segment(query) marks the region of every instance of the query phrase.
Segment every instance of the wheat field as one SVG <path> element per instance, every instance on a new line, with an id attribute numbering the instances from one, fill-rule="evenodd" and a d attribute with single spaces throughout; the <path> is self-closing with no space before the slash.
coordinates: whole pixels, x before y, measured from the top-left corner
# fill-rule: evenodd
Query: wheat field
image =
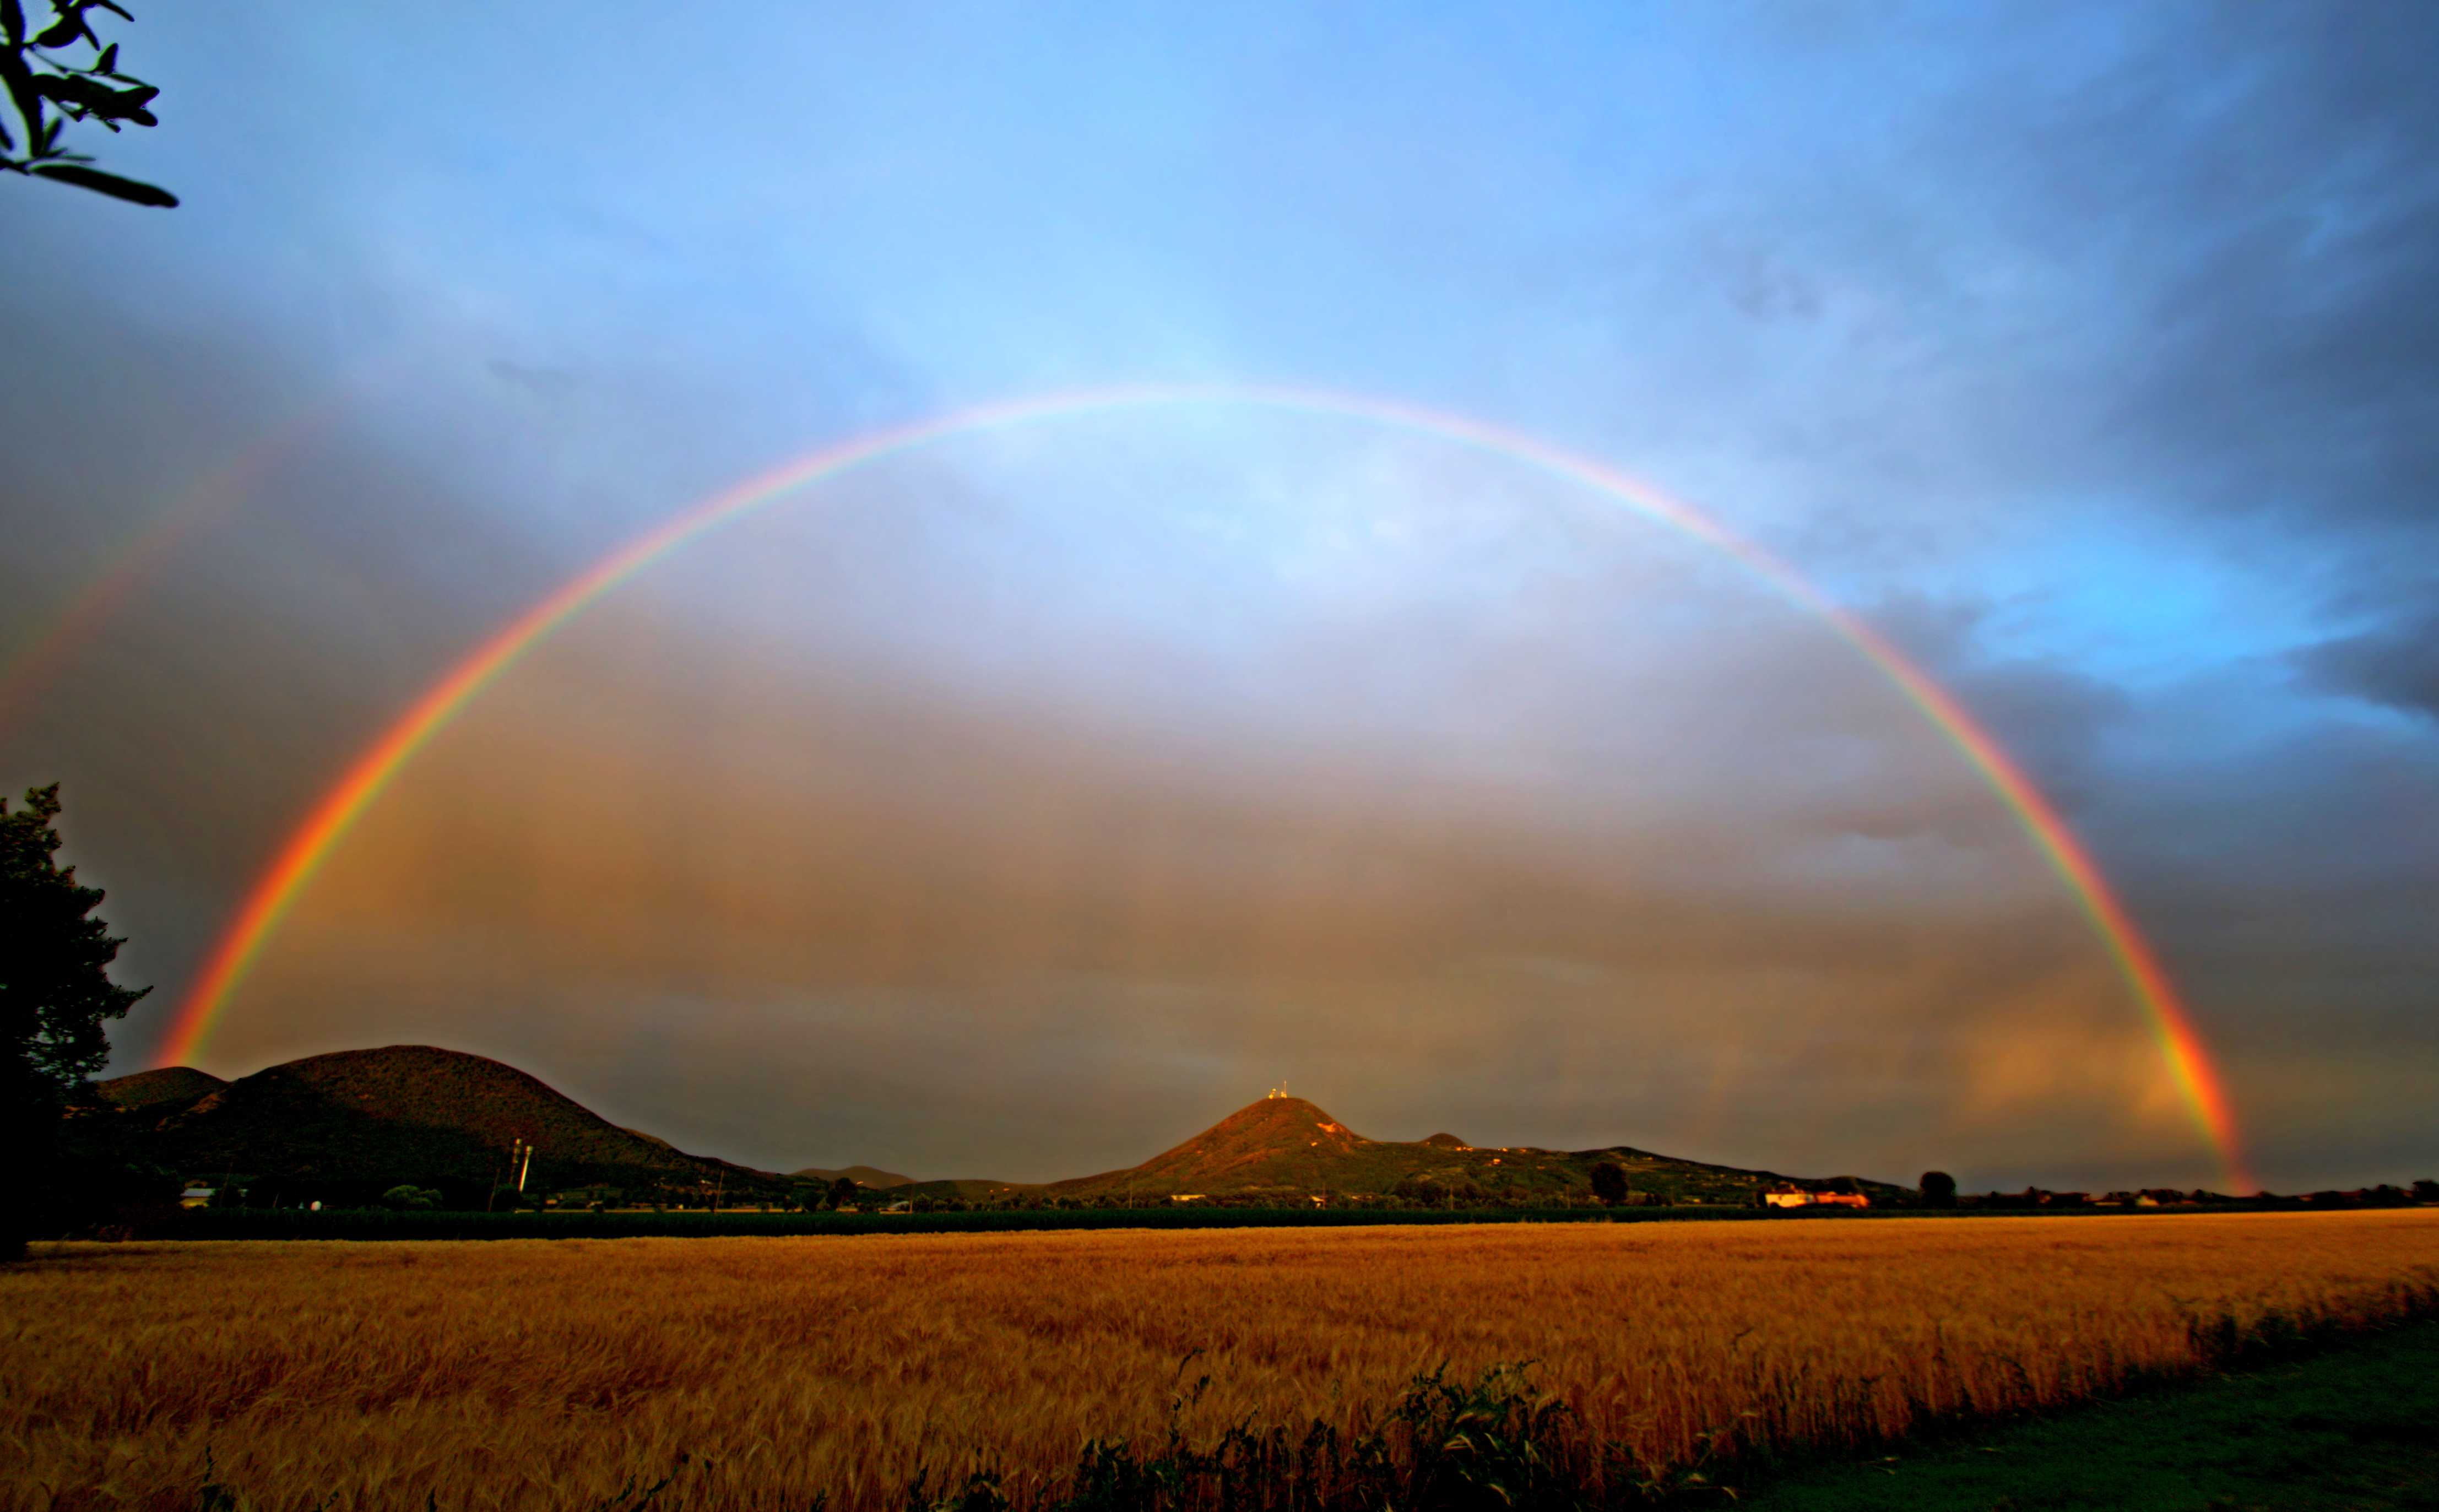
<path id="1" fill-rule="evenodd" d="M 2048 1405 L 2206 1365 L 2226 1327 L 2369 1325 L 2439 1299 L 2439 1210 L 2159 1218 L 1007 1234 L 833 1238 L 394 1243 L 53 1245 L 0 1275 L 0 1451 L 6 1508 L 192 1508 L 208 1478 L 249 1508 L 591 1508 L 667 1476 L 657 1508 L 805 1507 L 820 1492 L 836 1512 L 902 1506 L 918 1464 L 945 1477 L 995 1468 L 1020 1507 L 1060 1493 L 1088 1437 L 1159 1441 L 1182 1393 L 1210 1381 L 1179 1414 L 1189 1439 L 1238 1423 L 1362 1427 L 1419 1371 L 1535 1360 L 1532 1379 L 1573 1409 L 1569 1431 L 1615 1464 L 1684 1465 L 1720 1430 L 1755 1443 L 1844 1442 L 1903 1432 L 1922 1414 Z"/>

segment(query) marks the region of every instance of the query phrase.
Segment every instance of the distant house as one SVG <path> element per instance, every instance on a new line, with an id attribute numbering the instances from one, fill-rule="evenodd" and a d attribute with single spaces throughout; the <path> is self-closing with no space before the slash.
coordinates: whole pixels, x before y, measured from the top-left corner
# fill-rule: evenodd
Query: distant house
<path id="1" fill-rule="evenodd" d="M 1869 1198 L 1860 1193 L 1814 1190 L 1781 1182 L 1764 1189 L 1761 1195 L 1761 1205 L 1777 1208 L 1797 1208 L 1820 1205 L 1831 1205 L 1862 1208 L 1870 1206 Z"/>
<path id="2" fill-rule="evenodd" d="M 199 1208 L 208 1206 L 216 1194 L 216 1188 L 202 1186 L 187 1187 L 181 1194 L 180 1206 L 189 1208 Z"/>

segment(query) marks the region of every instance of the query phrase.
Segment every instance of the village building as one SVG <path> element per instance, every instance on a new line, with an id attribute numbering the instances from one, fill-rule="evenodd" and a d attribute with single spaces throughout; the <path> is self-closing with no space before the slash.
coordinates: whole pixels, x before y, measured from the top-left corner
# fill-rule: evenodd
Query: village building
<path id="1" fill-rule="evenodd" d="M 1759 1205 L 1775 1208 L 1795 1208 L 1826 1205 L 1864 1208 L 1870 1206 L 1870 1199 L 1862 1193 L 1807 1189 L 1789 1183 L 1778 1183 L 1761 1190 Z"/>

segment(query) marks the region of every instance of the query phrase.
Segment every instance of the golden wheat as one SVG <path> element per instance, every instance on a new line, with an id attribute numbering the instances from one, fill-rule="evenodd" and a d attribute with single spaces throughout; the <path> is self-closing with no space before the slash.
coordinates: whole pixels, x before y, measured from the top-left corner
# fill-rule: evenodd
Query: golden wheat
<path id="1" fill-rule="evenodd" d="M 2100 1219 L 2023 1218 L 1939 1222 L 1647 1224 L 1032 1234 L 772 1239 L 49 1246 L 0 1277 L 0 1450 L 7 1508 L 191 1507 L 206 1464 L 250 1507 L 550 1509 L 595 1504 L 668 1474 L 686 1508 L 804 1506 L 818 1490 L 841 1512 L 898 1506 L 918 1463 L 952 1475 L 995 1466 L 1021 1503 L 1061 1488 L 1086 1438 L 1160 1438 L 1181 1384 L 1212 1378 L 1182 1420 L 1204 1440 L 1231 1423 L 1362 1426 L 1419 1370 L 1534 1360 L 1536 1380 L 1575 1408 L 1585 1443 L 1614 1443 L 1647 1468 L 1686 1463 L 1718 1428 L 1770 1441 L 1836 1441 L 1903 1431 L 1921 1414 L 2053 1404 L 2205 1363 L 2196 1325 L 2220 1319 L 2347 1325 L 2389 1317 L 2439 1289 L 2439 1211 Z"/>

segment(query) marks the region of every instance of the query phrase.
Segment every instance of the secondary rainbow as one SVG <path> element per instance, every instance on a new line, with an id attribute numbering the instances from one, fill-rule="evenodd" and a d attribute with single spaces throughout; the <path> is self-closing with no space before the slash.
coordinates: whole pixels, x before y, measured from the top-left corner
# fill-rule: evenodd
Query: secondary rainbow
<path id="1" fill-rule="evenodd" d="M 1093 412 L 1203 405 L 1276 410 L 1368 421 L 1515 459 L 1578 484 L 1725 553 L 1833 627 L 1959 749 L 2010 809 L 2080 905 L 2151 1023 L 2175 1083 L 2234 1191 L 2250 1190 L 2231 1099 L 2171 979 L 2079 838 L 2002 747 L 1949 693 L 1889 641 L 1780 559 L 1681 501 L 1629 474 L 1504 427 L 1387 400 L 1283 387 L 1174 385 L 1065 392 L 979 407 L 849 439 L 766 471 L 687 507 L 604 557 L 518 615 L 462 659 L 359 756 L 282 846 L 206 959 L 162 1043 L 160 1063 L 182 1064 L 196 1055 L 294 899 L 355 820 L 423 745 L 523 654 L 601 596 L 685 542 L 805 488 L 946 438 Z"/>
<path id="2" fill-rule="evenodd" d="M 294 411 L 210 471 L 109 555 L 99 568 L 17 649 L 0 653 L 0 730 L 4 730 L 51 684 L 62 667 L 154 579 L 187 540 L 219 525 L 248 504 L 270 472 L 336 420 L 347 402 L 369 393 L 397 375 L 398 363 L 392 358 L 367 365 L 355 375 L 326 388 L 316 400 Z"/>

